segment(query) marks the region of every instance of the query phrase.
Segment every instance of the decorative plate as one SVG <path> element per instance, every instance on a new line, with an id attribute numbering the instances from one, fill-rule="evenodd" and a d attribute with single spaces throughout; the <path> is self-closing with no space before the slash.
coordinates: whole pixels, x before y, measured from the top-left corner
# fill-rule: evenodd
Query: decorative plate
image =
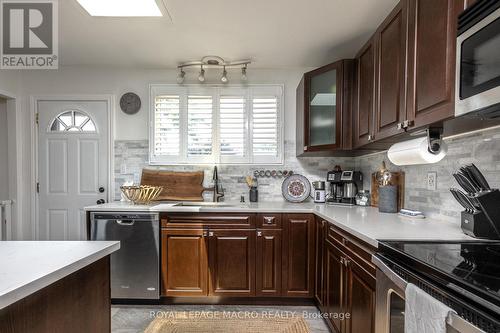
<path id="1" fill-rule="evenodd" d="M 290 202 L 302 202 L 308 198 L 310 194 L 311 190 L 311 186 L 309 180 L 305 177 L 299 174 L 295 174 L 288 177 L 283 181 L 282 186 L 282 193 L 285 199 Z"/>
<path id="2" fill-rule="evenodd" d="M 123 95 L 120 100 L 120 107 L 123 112 L 127 114 L 132 115 L 136 113 L 140 110 L 141 106 L 141 100 L 140 98 L 137 94 L 130 92 Z"/>

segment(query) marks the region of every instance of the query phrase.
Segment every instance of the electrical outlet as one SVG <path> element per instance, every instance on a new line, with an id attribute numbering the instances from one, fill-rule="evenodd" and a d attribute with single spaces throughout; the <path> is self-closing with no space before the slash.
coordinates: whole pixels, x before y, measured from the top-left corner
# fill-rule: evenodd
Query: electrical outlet
<path id="1" fill-rule="evenodd" d="M 435 172 L 428 172 L 427 175 L 427 190 L 431 190 L 433 191 L 437 189 L 437 173 Z"/>

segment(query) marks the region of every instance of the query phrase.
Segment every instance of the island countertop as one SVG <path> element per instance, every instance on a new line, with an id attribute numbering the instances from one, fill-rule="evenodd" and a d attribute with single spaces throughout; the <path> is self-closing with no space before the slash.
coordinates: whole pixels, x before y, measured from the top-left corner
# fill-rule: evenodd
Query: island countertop
<path id="1" fill-rule="evenodd" d="M 81 269 L 116 251 L 120 248 L 120 243 L 116 241 L 6 241 L 0 243 L 0 309 L 4 308 Z"/>
<path id="2" fill-rule="evenodd" d="M 85 211 L 96 212 L 153 212 L 176 213 L 182 212 L 193 213 L 305 213 L 314 214 L 343 230 L 373 246 L 378 248 L 378 241 L 385 240 L 399 240 L 403 241 L 422 240 L 431 241 L 435 240 L 450 241 L 471 241 L 475 239 L 466 235 L 460 229 L 460 222 L 449 222 L 429 218 L 419 219 L 404 217 L 397 214 L 380 213 L 377 208 L 357 206 L 341 206 L 321 204 L 316 204 L 311 202 L 301 203 L 275 202 L 243 203 L 236 203 L 226 202 L 218 204 L 203 203 L 199 206 L 178 206 L 174 203 L 155 203 L 148 205 L 136 205 L 124 202 L 115 202 L 106 204 L 86 207 Z"/>

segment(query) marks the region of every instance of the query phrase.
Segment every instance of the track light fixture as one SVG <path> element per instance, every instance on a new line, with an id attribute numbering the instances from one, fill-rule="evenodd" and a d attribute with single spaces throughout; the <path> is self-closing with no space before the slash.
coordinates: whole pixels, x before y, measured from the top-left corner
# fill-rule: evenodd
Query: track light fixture
<path id="1" fill-rule="evenodd" d="M 177 78 L 177 82 L 178 84 L 182 84 L 184 81 L 185 77 L 185 73 L 183 69 L 181 68 Z"/>
<path id="2" fill-rule="evenodd" d="M 246 81 L 248 80 L 247 73 L 247 66 L 246 64 L 243 68 L 242 66 L 242 72 L 241 79 L 242 81 Z"/>
<path id="3" fill-rule="evenodd" d="M 200 83 L 205 82 L 205 69 L 222 69 L 222 75 L 220 79 L 224 84 L 229 82 L 228 75 L 228 69 L 237 68 L 241 68 L 241 81 L 247 81 L 247 66 L 252 62 L 249 60 L 245 60 L 233 61 L 229 62 L 220 57 L 216 56 L 205 56 L 199 61 L 186 62 L 178 65 L 180 72 L 176 81 L 180 84 L 184 83 L 185 75 L 184 69 L 188 67 L 196 67 L 200 68 L 198 79 Z"/>
<path id="4" fill-rule="evenodd" d="M 221 80 L 221 82 L 225 84 L 226 83 L 228 82 L 227 73 L 225 66 L 224 66 L 222 75 Z"/>
<path id="5" fill-rule="evenodd" d="M 205 83 L 205 70 L 202 65 L 201 68 L 198 78 L 199 82 L 203 83 L 204 81 Z"/>

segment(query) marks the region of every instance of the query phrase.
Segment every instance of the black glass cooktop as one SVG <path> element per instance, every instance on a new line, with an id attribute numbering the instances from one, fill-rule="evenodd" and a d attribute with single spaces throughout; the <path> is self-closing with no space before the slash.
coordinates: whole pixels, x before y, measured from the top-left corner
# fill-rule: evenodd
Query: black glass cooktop
<path id="1" fill-rule="evenodd" d="M 438 242 L 389 242 L 380 243 L 380 250 L 382 254 L 386 254 L 396 262 L 414 271 L 430 278 L 440 284 L 472 298 L 478 297 L 500 307 L 500 242 L 489 243 L 485 242 L 446 243 Z"/>

